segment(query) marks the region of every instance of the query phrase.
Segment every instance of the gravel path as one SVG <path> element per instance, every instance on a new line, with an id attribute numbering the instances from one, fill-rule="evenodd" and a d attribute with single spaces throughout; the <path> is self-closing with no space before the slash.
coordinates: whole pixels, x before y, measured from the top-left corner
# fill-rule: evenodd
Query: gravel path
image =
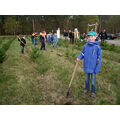
<path id="1" fill-rule="evenodd" d="M 108 43 L 113 44 L 120 46 L 120 40 L 106 40 Z"/>

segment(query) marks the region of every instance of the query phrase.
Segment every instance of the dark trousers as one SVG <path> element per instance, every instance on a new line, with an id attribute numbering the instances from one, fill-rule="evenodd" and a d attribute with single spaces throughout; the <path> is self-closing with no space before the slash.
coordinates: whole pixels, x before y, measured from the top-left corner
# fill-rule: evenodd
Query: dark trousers
<path id="1" fill-rule="evenodd" d="M 44 49 L 45 51 L 45 41 L 43 40 L 42 39 L 41 44 L 42 42 L 40 50 Z"/>
<path id="2" fill-rule="evenodd" d="M 24 54 L 24 46 L 21 46 L 21 53 Z"/>
<path id="3" fill-rule="evenodd" d="M 101 41 L 104 42 L 106 40 L 103 38 L 101 38 Z"/>
<path id="4" fill-rule="evenodd" d="M 74 44 L 74 38 L 72 36 L 72 44 Z"/>
<path id="5" fill-rule="evenodd" d="M 105 40 L 105 38 L 101 38 L 101 45 L 103 45 Z"/>
<path id="6" fill-rule="evenodd" d="M 72 38 L 70 36 L 70 43 L 72 43 Z"/>

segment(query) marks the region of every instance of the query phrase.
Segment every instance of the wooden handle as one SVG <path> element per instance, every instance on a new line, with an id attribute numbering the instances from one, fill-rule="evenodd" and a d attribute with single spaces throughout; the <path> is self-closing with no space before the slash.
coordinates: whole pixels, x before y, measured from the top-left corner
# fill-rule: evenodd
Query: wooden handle
<path id="1" fill-rule="evenodd" d="M 69 88 L 70 88 L 75 75 L 78 64 L 78 62 L 77 60 L 74 70 L 74 72 L 73 72 L 71 80 L 69 84 Z"/>
<path id="2" fill-rule="evenodd" d="M 24 45 L 26 44 L 22 41 L 21 40 L 19 36 L 16 37 L 20 40 L 20 43 L 21 41 Z"/>

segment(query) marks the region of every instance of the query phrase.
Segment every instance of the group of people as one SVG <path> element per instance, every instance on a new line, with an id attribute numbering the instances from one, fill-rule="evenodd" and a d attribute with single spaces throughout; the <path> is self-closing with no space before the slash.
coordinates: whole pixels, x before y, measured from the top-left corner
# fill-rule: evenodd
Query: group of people
<path id="1" fill-rule="evenodd" d="M 74 44 L 77 40 L 78 38 L 78 36 L 76 36 L 75 32 L 71 30 L 70 29 L 68 33 L 66 30 L 64 30 L 63 35 L 64 39 L 68 39 L 69 37 L 70 43 Z M 106 40 L 104 39 L 107 39 L 107 34 L 105 29 L 104 29 L 97 35 L 96 40 L 101 39 L 101 43 L 102 43 Z M 87 34 L 85 33 L 83 33 L 80 37 L 80 39 L 85 40 L 87 38 Z M 90 31 L 94 31 L 92 28 Z"/>
<path id="2" fill-rule="evenodd" d="M 75 31 L 71 30 L 70 29 L 68 33 L 66 30 L 64 30 L 63 35 L 64 39 L 68 39 L 69 37 L 70 43 L 74 44 L 75 42 L 76 44 L 79 38 L 78 33 L 80 32 L 76 33 Z M 87 34 L 86 33 L 82 33 L 84 34 L 80 35 L 80 41 L 81 39 L 84 40 L 87 38 Z M 91 31 L 94 31 L 92 28 Z"/>
<path id="3" fill-rule="evenodd" d="M 75 32 L 71 30 L 70 29 L 68 33 L 66 30 L 64 30 L 63 35 L 64 38 L 67 39 L 69 38 L 70 42 L 70 43 L 74 44 L 76 38 L 75 33 Z"/>
<path id="4" fill-rule="evenodd" d="M 41 42 L 41 46 L 40 50 L 43 50 L 41 49 L 45 50 L 46 43 L 48 43 L 49 47 L 51 45 L 53 45 L 53 47 L 57 47 L 58 40 L 57 35 L 55 32 L 54 34 L 50 32 L 49 32 L 47 35 L 45 31 L 41 31 L 43 32 L 40 32 L 39 37 L 39 42 Z M 36 32 L 34 33 L 32 33 L 31 37 L 32 43 L 33 45 L 37 45 L 37 39 L 38 37 Z"/>
<path id="5" fill-rule="evenodd" d="M 38 44 L 38 40 L 41 44 L 40 50 L 45 50 L 46 48 L 46 43 L 48 43 L 49 47 L 51 45 L 56 48 L 57 48 L 58 38 L 57 39 L 57 35 L 55 32 L 54 34 L 50 32 L 49 32 L 47 35 L 45 31 L 44 31 L 40 32 L 39 37 L 38 38 L 37 32 L 32 33 L 31 37 L 32 43 L 33 45 L 37 45 Z M 24 54 L 24 48 L 26 44 L 25 36 L 24 35 L 21 39 L 19 36 L 19 34 L 17 37 L 19 42 L 20 42 L 21 49 L 21 53 Z"/>
<path id="6" fill-rule="evenodd" d="M 54 48 L 55 46 L 57 49 L 58 37 L 57 39 L 57 34 L 56 33 L 52 34 L 50 31 L 48 35 L 47 33 L 47 39 L 49 46 L 52 44 Z"/>

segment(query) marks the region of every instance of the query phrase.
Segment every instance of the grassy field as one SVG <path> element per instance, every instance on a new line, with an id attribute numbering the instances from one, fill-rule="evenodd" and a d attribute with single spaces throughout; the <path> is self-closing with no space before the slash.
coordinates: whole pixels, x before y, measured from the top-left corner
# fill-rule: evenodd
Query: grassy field
<path id="1" fill-rule="evenodd" d="M 58 47 L 56 48 L 47 45 L 47 50 L 43 51 L 40 51 L 40 43 L 36 46 L 32 45 L 30 37 L 26 39 L 27 44 L 25 48 L 25 53 L 24 55 L 20 53 L 20 47 L 17 38 L 13 37 L 2 37 L 0 40 L 0 48 L 2 47 L 5 41 L 13 40 L 10 45 L 8 50 L 5 51 L 6 56 L 4 60 L 0 65 L 0 105 L 10 105 L 8 104 L 15 105 L 51 105 L 58 104 L 62 105 L 66 104 L 77 105 L 113 105 L 120 104 L 120 87 L 119 89 L 120 81 L 120 61 L 119 48 L 116 50 L 112 47 L 107 46 L 107 50 L 103 45 L 102 54 L 102 64 L 99 75 L 97 73 L 97 92 L 95 100 L 90 98 L 90 91 L 88 95 L 83 95 L 85 74 L 83 70 L 83 61 L 80 61 L 79 65 L 76 72 L 76 75 L 73 81 L 70 91 L 70 95 L 66 98 L 67 89 L 75 66 L 76 60 L 76 56 L 80 53 L 82 48 L 84 44 L 83 42 L 79 44 L 75 45 L 69 44 L 68 40 L 59 39 Z"/>

